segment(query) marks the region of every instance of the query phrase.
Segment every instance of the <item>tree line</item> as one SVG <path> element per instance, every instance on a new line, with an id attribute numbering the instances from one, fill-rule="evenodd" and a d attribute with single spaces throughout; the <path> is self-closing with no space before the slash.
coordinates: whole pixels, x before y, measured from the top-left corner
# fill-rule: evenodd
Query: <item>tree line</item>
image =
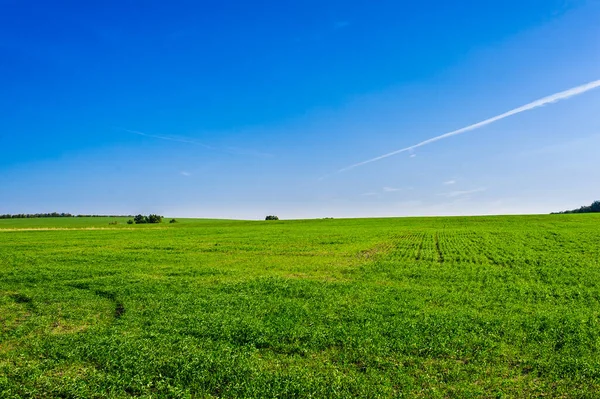
<path id="1" fill-rule="evenodd" d="M 69 217 L 130 217 L 133 215 L 91 215 L 81 214 L 75 215 L 68 213 L 63 213 L 53 212 L 51 213 L 47 213 L 25 214 L 4 214 L 0 215 L 0 219 L 11 219 L 34 218 L 46 218 Z"/>
<path id="2" fill-rule="evenodd" d="M 586 213 L 600 213 L 600 201 L 594 201 L 591 205 L 585 206 L 572 210 L 568 210 L 560 212 L 554 212 L 551 214 L 565 214 Z"/>

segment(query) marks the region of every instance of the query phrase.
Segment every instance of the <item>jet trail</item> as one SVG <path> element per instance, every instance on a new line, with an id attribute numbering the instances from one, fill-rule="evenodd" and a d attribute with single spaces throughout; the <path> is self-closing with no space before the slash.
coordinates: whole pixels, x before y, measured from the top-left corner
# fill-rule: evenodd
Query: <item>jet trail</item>
<path id="1" fill-rule="evenodd" d="M 262 158 L 273 157 L 273 155 L 265 152 L 256 151 L 256 150 L 238 147 L 227 147 L 221 148 L 208 145 L 196 140 L 184 137 L 171 136 L 148 134 L 143 132 L 117 127 L 115 129 L 134 134 L 146 137 L 176 142 L 198 145 L 210 150 L 224 152 L 233 155 L 244 155 Z"/>
<path id="2" fill-rule="evenodd" d="M 185 143 L 198 145 L 208 149 L 213 149 L 215 148 L 201 142 L 194 140 L 186 138 L 182 138 L 166 136 L 158 135 L 147 134 L 142 132 L 121 128 L 117 129 L 134 134 L 147 137 L 170 141 Z"/>
<path id="3" fill-rule="evenodd" d="M 337 171 L 336 173 L 340 173 L 367 164 L 401 153 L 411 151 L 415 149 L 447 138 L 465 133 L 480 128 L 511 116 L 537 108 L 549 104 L 553 103 L 573 97 L 594 89 L 600 87 L 600 79 L 592 82 L 563 91 L 543 98 L 496 116 L 466 127 L 450 132 L 431 138 L 411 146 L 388 153 L 371 159 L 348 166 Z"/>

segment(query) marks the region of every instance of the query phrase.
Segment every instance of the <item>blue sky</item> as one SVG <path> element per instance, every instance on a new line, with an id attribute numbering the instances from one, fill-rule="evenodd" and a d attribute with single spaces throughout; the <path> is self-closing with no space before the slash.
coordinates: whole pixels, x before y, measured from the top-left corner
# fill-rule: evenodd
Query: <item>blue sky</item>
<path id="1" fill-rule="evenodd" d="M 159 2 L 153 1 L 47 2 L 0 0 L 0 213 L 57 212 L 112 214 L 157 213 L 174 216 L 262 219 L 269 213 L 283 218 L 540 213 L 579 207 L 599 198 L 600 88 L 495 122 L 484 127 L 340 173 L 340 169 L 495 116 L 541 98 L 600 79 L 600 0 L 419 1 L 281 1 Z"/>

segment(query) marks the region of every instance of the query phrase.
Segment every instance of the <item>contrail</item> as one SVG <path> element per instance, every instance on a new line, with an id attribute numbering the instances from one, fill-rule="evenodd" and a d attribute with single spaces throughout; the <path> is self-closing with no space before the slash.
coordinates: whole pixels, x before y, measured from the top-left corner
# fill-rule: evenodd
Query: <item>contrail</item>
<path id="1" fill-rule="evenodd" d="M 142 136 L 171 141 L 198 145 L 208 149 L 215 149 L 215 148 L 198 141 L 186 138 L 181 138 L 166 136 L 149 134 L 138 131 L 121 128 L 117 129 L 134 134 Z"/>
<path id="2" fill-rule="evenodd" d="M 337 171 L 336 173 L 340 173 L 367 164 L 401 153 L 411 151 L 415 149 L 447 138 L 465 133 L 485 126 L 517 114 L 524 112 L 549 104 L 553 103 L 573 97 L 591 90 L 600 87 L 600 79 L 592 82 L 563 91 L 543 98 L 522 106 L 499 115 L 460 129 L 437 136 L 408 147 L 391 152 L 374 158 L 348 166 Z"/>
<path id="3" fill-rule="evenodd" d="M 224 152 L 233 155 L 243 155 L 264 158 L 273 157 L 273 154 L 258 151 L 251 149 L 236 147 L 223 147 L 225 148 L 214 147 L 193 139 L 179 136 L 172 136 L 156 135 L 118 127 L 115 127 L 115 129 L 138 135 L 153 138 L 164 140 L 197 145 L 205 148 L 211 150 Z"/>

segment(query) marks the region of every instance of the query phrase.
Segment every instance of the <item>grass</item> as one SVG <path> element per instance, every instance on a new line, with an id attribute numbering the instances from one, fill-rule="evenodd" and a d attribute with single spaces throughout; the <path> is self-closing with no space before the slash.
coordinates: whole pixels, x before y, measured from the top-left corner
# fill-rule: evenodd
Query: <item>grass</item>
<path id="1" fill-rule="evenodd" d="M 330 220 L 258 222 L 180 219 L 177 224 L 125 225 L 126 219 L 87 218 L 0 220 L 0 398 L 45 397 L 174 397 L 191 398 L 242 397 L 421 397 L 425 398 L 504 397 L 553 397 L 598 398 L 600 392 L 600 214 L 572 215 Z"/>

